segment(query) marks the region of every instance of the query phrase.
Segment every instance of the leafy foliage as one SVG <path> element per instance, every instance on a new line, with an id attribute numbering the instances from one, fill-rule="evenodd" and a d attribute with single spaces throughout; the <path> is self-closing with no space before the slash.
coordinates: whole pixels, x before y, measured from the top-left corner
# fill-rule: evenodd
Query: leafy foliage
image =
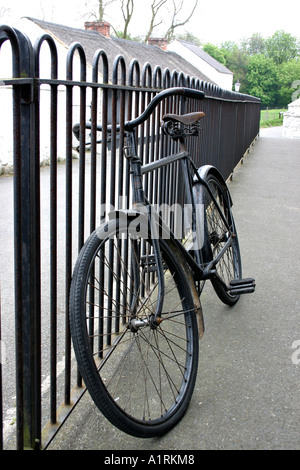
<path id="1" fill-rule="evenodd" d="M 295 90 L 294 84 L 300 80 L 300 44 L 299 40 L 283 30 L 278 30 L 270 38 L 263 38 L 260 34 L 256 33 L 249 38 L 245 39 L 239 44 L 232 42 L 223 43 L 220 47 L 208 44 L 203 47 L 207 52 L 229 68 L 234 74 L 234 82 L 239 80 L 241 84 L 240 92 L 253 95 L 261 98 L 263 107 L 285 107 L 292 101 L 292 97 Z M 225 57 L 225 63 L 221 60 Z"/>
<path id="2" fill-rule="evenodd" d="M 298 40 L 294 37 L 287 33 L 281 30 L 274 33 L 274 35 L 266 40 L 266 55 L 272 59 L 278 65 L 288 61 L 296 58 L 299 54 L 300 50 L 300 46 Z"/>
<path id="3" fill-rule="evenodd" d="M 226 64 L 226 59 L 224 54 L 222 50 L 218 49 L 218 47 L 212 44 L 208 43 L 203 47 L 203 49 L 204 51 L 219 62 L 224 65 Z"/>
<path id="4" fill-rule="evenodd" d="M 277 76 L 277 69 L 275 64 L 272 59 L 266 57 L 262 54 L 255 54 L 250 59 L 247 73 L 245 79 L 245 84 L 247 88 L 248 94 L 256 96 L 260 98 L 265 106 L 271 106 L 275 102 L 277 97 L 277 85 L 278 81 Z"/>

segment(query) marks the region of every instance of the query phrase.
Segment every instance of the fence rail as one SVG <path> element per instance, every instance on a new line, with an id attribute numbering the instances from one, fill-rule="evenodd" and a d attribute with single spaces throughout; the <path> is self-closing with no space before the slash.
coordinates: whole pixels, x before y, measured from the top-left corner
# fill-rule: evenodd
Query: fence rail
<path id="1" fill-rule="evenodd" d="M 109 70 L 107 54 L 102 50 L 96 50 L 90 76 L 84 49 L 77 43 L 72 45 L 68 51 L 63 79 L 59 78 L 57 47 L 52 37 L 45 33 L 33 46 L 27 37 L 13 28 L 2 26 L 0 30 L 0 48 L 6 42 L 10 42 L 12 59 L 12 77 L 1 80 L 0 101 L 5 90 L 12 89 L 12 112 L 6 109 L 13 131 L 13 240 L 1 238 L 3 252 L 9 243 L 13 244 L 14 261 L 8 257 L 5 262 L 10 265 L 14 263 L 14 286 L 8 289 L 2 282 L 0 311 L 5 323 L 13 315 L 11 302 L 6 299 L 14 297 L 14 332 L 7 330 L 2 321 L 2 342 L 15 343 L 15 371 L 0 364 L 1 422 L 0 446 L 4 449 L 2 405 L 5 417 L 6 383 L 12 381 L 15 373 L 16 415 L 15 433 L 17 449 L 30 448 L 35 449 L 46 448 L 85 391 L 73 359 L 68 318 L 68 296 L 74 262 L 79 251 L 89 233 L 96 228 L 105 215 L 103 207 L 129 204 L 129 167 L 123 156 L 124 122 L 139 115 L 156 93 L 168 87 L 182 86 L 203 90 L 207 98 L 199 104 L 196 100 L 168 99 L 159 105 L 150 118 L 139 130 L 139 150 L 144 163 L 154 161 L 176 150 L 174 143 L 160 133 L 161 116 L 167 112 L 189 112 L 201 110 L 206 113 L 200 137 L 189 141 L 188 148 L 196 165 L 214 164 L 227 179 L 259 132 L 260 101 L 253 97 L 227 91 L 178 71 L 163 70 L 133 61 L 128 65 L 122 55 L 115 58 L 113 69 Z M 155 202 L 174 202 L 178 176 L 175 164 L 169 172 L 164 170 L 147 176 L 146 185 L 149 199 Z M 46 50 L 50 57 L 46 79 L 40 69 Z M 78 122 L 80 141 L 76 144 L 72 130 Z M 40 164 L 46 160 L 49 166 L 45 171 Z M 112 124 L 111 136 L 107 131 L 107 124 Z M 97 129 L 97 124 L 103 125 L 102 134 Z M 121 131 L 117 133 L 117 124 L 121 124 Z M 86 130 L 86 122 L 90 122 L 90 129 Z"/>

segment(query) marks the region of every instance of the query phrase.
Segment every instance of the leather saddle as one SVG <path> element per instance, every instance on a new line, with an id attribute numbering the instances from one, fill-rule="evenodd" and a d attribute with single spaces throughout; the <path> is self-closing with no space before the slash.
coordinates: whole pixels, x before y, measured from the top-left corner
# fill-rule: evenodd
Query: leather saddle
<path id="1" fill-rule="evenodd" d="M 190 125 L 195 123 L 202 119 L 205 115 L 203 112 L 196 112 L 187 114 L 182 115 L 172 114 L 167 114 L 162 117 L 163 122 L 170 121 L 177 122 L 181 123 L 185 125 Z"/>

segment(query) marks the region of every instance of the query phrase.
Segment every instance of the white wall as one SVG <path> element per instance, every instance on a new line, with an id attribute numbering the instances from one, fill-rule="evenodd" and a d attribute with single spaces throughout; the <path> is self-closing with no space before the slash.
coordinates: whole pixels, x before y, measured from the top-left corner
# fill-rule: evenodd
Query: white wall
<path id="1" fill-rule="evenodd" d="M 1 48 L 0 57 L 0 170 L 0 175 L 11 171 L 13 163 L 13 136 L 12 91 L 11 87 L 1 86 L 1 79 L 12 77 L 12 57 L 10 44 L 7 40 Z M 50 86 L 42 84 L 40 96 L 40 160 L 42 165 L 48 164 L 50 157 Z M 66 90 L 64 86 L 58 86 L 58 111 L 57 118 L 58 140 L 58 160 L 65 160 L 66 136 L 65 128 L 66 116 Z M 24 18 L 12 26 L 27 35 L 33 44 L 45 32 L 31 21 Z M 42 47 L 40 57 L 40 78 L 51 78 L 51 59 L 48 44 L 45 42 Z M 66 59 L 68 48 L 56 40 L 58 55 L 58 78 L 62 79 L 66 79 Z M 79 122 L 79 89 L 74 86 L 73 109 L 73 123 Z M 74 80 L 80 80 L 80 61 L 75 53 L 74 62 L 74 72 L 73 76 Z M 91 90 L 87 89 L 87 121 L 90 117 Z M 87 66 L 87 81 L 91 81 L 91 67 Z M 74 147 L 79 143 L 74 138 Z"/>
<path id="2" fill-rule="evenodd" d="M 190 50 L 177 40 L 175 40 L 168 45 L 168 50 L 175 52 L 189 62 L 213 82 L 220 86 L 222 88 L 232 91 L 233 81 L 233 75 L 231 74 L 220 73 L 213 67 Z"/>

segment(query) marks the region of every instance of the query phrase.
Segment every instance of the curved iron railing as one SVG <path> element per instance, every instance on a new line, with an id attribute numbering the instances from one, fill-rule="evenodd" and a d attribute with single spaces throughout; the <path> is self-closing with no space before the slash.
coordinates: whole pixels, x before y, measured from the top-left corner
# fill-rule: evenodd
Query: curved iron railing
<path id="1" fill-rule="evenodd" d="M 196 165 L 211 164 L 216 166 L 227 179 L 259 133 L 260 101 L 256 98 L 225 90 L 179 71 L 162 70 L 147 63 L 143 65 L 136 60 L 127 65 L 123 56 L 116 57 L 111 70 L 106 52 L 102 50 L 95 51 L 89 82 L 86 55 L 82 46 L 76 42 L 71 46 L 67 55 L 65 70 L 58 70 L 58 52 L 54 39 L 46 33 L 33 44 L 20 32 L 7 26 L 0 26 L 0 48 L 4 42 L 10 42 L 12 53 L 12 77 L 3 79 L 1 84 L 13 89 L 13 102 L 11 114 L 6 116 L 12 120 L 13 133 L 14 175 L 14 229 L 15 279 L 14 283 L 15 309 L 16 393 L 17 407 L 16 424 L 17 448 L 45 448 L 85 391 L 79 375 L 73 372 L 74 368 L 68 319 L 68 295 L 74 261 L 87 236 L 104 217 L 103 208 L 110 205 L 117 207 L 120 199 L 127 204 L 129 200 L 129 167 L 122 153 L 124 141 L 124 124 L 142 113 L 153 97 L 160 91 L 170 87 L 185 87 L 204 92 L 204 101 L 179 96 L 165 99 L 139 128 L 138 140 L 141 157 L 146 164 L 174 151 L 174 143 L 160 132 L 161 115 L 168 112 L 184 113 L 201 110 L 206 114 L 202 127 L 201 137 L 188 141 L 188 148 Z M 176 167 L 172 171 L 164 170 L 147 176 L 146 189 L 148 198 L 154 202 L 174 203 L 180 193 Z M 49 219 L 46 230 L 41 230 L 41 215 L 45 211 L 41 188 L 40 164 L 44 147 L 48 149 L 49 170 L 42 183 L 48 187 Z M 77 122 L 79 140 L 78 159 L 74 161 L 74 142 L 73 127 Z M 41 65 L 46 46 L 50 55 L 49 71 L 41 73 Z M 41 372 L 49 378 L 49 411 L 44 399 L 45 388 Z M 4 381 L 0 380 L 1 394 L 5 397 L 5 380 L 12 380 L 2 366 Z M 57 365 L 60 356 L 64 356 L 63 374 L 59 373 Z M 2 315 L 5 315 L 5 299 L 2 291 Z M 41 363 L 44 356 L 49 357 L 49 364 Z M 43 254 L 47 252 L 47 263 L 43 262 Z M 48 321 L 51 330 L 43 331 Z M 58 163 L 59 158 L 64 161 L 63 169 Z M 43 136 L 44 126 L 47 130 L 47 137 Z M 107 132 L 108 123 L 111 127 L 111 134 Z M 3 342 L 6 333 L 2 327 Z M 99 123 L 103 129 L 99 136 Z M 1 436 L 3 427 L 1 411 Z M 85 129 L 88 120 L 90 129 Z"/>

